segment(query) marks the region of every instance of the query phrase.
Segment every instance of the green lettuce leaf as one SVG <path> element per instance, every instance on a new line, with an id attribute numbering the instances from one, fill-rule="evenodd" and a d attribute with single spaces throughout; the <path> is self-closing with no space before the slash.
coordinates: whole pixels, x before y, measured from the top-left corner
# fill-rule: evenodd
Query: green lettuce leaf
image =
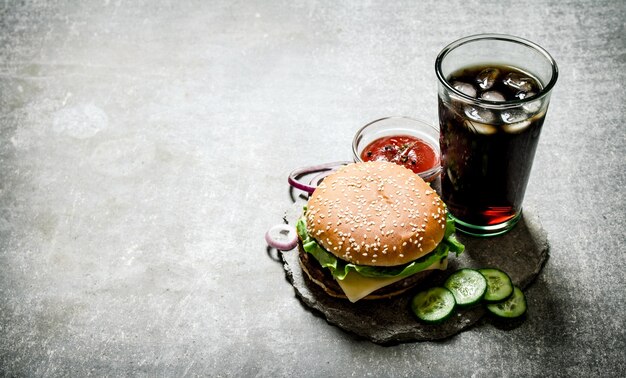
<path id="1" fill-rule="evenodd" d="M 447 244 L 451 251 L 455 253 L 457 257 L 464 252 L 465 246 L 461 243 L 460 243 L 456 237 L 455 230 L 454 222 L 452 218 L 448 217 L 446 221 L 446 228 L 444 233 L 444 237 L 442 242 Z"/>
<path id="2" fill-rule="evenodd" d="M 296 222 L 296 229 L 305 251 L 313 256 L 320 264 L 323 268 L 328 268 L 336 279 L 343 280 L 350 271 L 354 271 L 366 277 L 402 277 L 412 275 L 446 258 L 449 251 L 453 251 L 458 255 L 463 252 L 464 246 L 454 237 L 454 222 L 448 218 L 442 242 L 430 253 L 416 260 L 404 265 L 388 267 L 376 267 L 352 264 L 339 259 L 335 256 L 328 252 L 313 239 L 307 232 L 305 219 L 302 217 Z"/>

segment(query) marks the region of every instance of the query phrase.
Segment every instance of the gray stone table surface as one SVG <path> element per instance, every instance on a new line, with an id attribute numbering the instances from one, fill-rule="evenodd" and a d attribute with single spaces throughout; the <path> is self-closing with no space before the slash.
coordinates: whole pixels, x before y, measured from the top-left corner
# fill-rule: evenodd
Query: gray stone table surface
<path id="1" fill-rule="evenodd" d="M 0 375 L 21 376 L 215 375 L 220 376 L 622 376 L 626 375 L 625 291 L 626 80 L 625 1 L 294 1 L 41 1 L 5 1 L 0 4 Z M 434 59 L 443 46 L 460 37 L 481 32 L 511 33 L 538 42 L 556 58 L 561 71 L 540 141 L 525 202 L 543 222 L 551 245 L 551 257 L 537 280 L 527 291 L 529 317 L 518 328 L 503 330 L 485 321 L 445 341 L 380 346 L 343 332 L 301 306 L 280 265 L 267 254 L 263 234 L 291 204 L 285 177 L 294 167 L 351 158 L 350 145 L 354 132 L 366 122 L 388 115 L 406 115 L 437 122 Z"/>

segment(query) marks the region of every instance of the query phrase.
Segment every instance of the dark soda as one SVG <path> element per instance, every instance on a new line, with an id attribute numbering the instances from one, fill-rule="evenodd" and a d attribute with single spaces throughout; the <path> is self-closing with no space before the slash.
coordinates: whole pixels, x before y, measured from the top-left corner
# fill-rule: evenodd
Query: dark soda
<path id="1" fill-rule="evenodd" d="M 451 91 L 446 95 L 439 95 L 440 143 L 442 155 L 442 197 L 452 215 L 458 220 L 476 226 L 498 225 L 515 219 L 519 214 L 544 118 L 548 101 L 536 96 L 542 89 L 540 81 L 530 74 L 511 66 L 491 65 L 482 65 L 462 69 L 454 72 L 447 78 L 447 82 L 457 90 L 477 100 L 469 100 Z"/>

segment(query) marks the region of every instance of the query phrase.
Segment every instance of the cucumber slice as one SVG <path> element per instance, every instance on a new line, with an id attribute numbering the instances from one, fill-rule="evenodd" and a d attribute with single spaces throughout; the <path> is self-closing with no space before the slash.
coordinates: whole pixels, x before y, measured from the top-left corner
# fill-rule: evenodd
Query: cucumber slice
<path id="1" fill-rule="evenodd" d="M 490 302 L 499 302 L 508 298 L 513 292 L 513 285 L 509 276 L 504 272 L 498 269 L 492 268 L 487 268 L 477 270 L 487 279 L 487 289 L 484 298 L 485 301 Z"/>
<path id="2" fill-rule="evenodd" d="M 444 287 L 450 290 L 454 296 L 456 303 L 460 306 L 469 306 L 478 303 L 483 297 L 486 291 L 487 286 L 487 282 L 484 276 L 477 271 L 472 269 L 460 269 L 451 275 L 444 284 Z"/>
<path id="3" fill-rule="evenodd" d="M 448 289 L 440 287 L 434 287 L 424 291 L 420 292 L 412 299 L 411 306 L 412 310 L 419 319 L 428 323 L 438 323 L 449 317 L 453 312 L 455 305 L 455 300 L 453 295 Z"/>
<path id="4" fill-rule="evenodd" d="M 522 291 L 516 285 L 514 287 L 513 293 L 510 298 L 502 302 L 490 304 L 486 306 L 489 311 L 494 314 L 500 317 L 505 318 L 516 318 L 522 315 L 526 312 L 527 306 L 526 300 L 524 295 Z"/>

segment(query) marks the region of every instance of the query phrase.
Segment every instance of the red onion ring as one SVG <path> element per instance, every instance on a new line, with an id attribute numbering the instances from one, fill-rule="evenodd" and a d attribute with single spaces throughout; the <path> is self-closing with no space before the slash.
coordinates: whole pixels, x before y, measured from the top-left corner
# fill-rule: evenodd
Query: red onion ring
<path id="1" fill-rule="evenodd" d="M 265 235 L 265 239 L 268 245 L 279 250 L 283 251 L 287 251 L 292 249 L 296 247 L 298 243 L 298 238 L 296 229 L 293 226 L 285 224 L 277 224 L 268 230 Z"/>
<path id="2" fill-rule="evenodd" d="M 335 171 L 335 169 L 331 170 L 324 171 L 315 175 L 309 180 L 309 184 L 313 187 L 317 187 L 322 182 L 325 177 L 329 175 Z"/>
<path id="3" fill-rule="evenodd" d="M 321 182 L 321 179 L 326 176 L 321 174 L 316 175 L 310 182 L 310 184 L 306 184 L 298 180 L 297 178 L 302 175 L 318 172 L 327 171 L 326 175 L 340 168 L 341 166 L 352 163 L 348 161 L 340 161 L 336 162 L 329 163 L 313 166 L 305 167 L 296 169 L 290 173 L 288 180 L 289 184 L 295 188 L 306 192 L 312 194 L 317 187 L 317 184 L 313 185 L 314 181 L 317 179 L 318 183 Z"/>

